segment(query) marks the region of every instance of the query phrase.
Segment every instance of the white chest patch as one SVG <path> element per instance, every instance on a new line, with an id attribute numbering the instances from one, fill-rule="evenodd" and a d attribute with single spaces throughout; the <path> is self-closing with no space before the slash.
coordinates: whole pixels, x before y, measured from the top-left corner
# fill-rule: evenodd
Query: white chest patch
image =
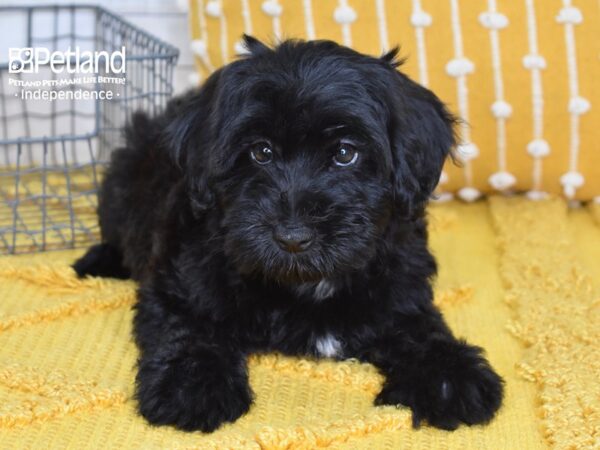
<path id="1" fill-rule="evenodd" d="M 342 346 L 340 341 L 333 336 L 328 334 L 316 340 L 316 348 L 318 352 L 321 356 L 328 357 L 333 357 L 341 355 Z"/>
<path id="2" fill-rule="evenodd" d="M 316 286 L 314 290 L 314 298 L 317 300 L 323 300 L 330 297 L 334 295 L 335 291 L 335 284 L 325 279 L 322 279 Z"/>

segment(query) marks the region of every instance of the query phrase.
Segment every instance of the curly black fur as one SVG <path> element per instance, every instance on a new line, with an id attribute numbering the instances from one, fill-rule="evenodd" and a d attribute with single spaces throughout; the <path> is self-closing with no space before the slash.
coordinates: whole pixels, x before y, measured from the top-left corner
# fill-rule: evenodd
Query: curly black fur
<path id="1" fill-rule="evenodd" d="M 415 427 L 423 420 L 443 429 L 488 422 L 500 407 L 503 390 L 502 381 L 485 360 L 480 349 L 455 338 L 432 303 L 431 281 L 437 266 L 428 249 L 424 207 L 439 178 L 443 163 L 454 143 L 453 118 L 435 95 L 396 70 L 396 51 L 375 59 L 328 41 L 287 41 L 272 49 L 249 37 L 245 38 L 251 54 L 215 72 L 200 89 L 172 101 L 164 114 L 154 119 L 137 113 L 127 130 L 127 147 L 115 151 L 100 193 L 99 215 L 103 241 L 73 266 L 79 274 L 134 278 L 141 283 L 133 328 L 140 354 L 136 393 L 140 413 L 153 424 L 172 424 L 181 429 L 211 431 L 247 412 L 253 400 L 245 364 L 248 353 L 274 351 L 292 355 L 356 358 L 376 365 L 387 380 L 375 404 L 407 405 L 412 409 Z M 355 163 L 340 168 L 332 159 L 342 144 L 358 153 Z M 258 142 L 272 149 L 273 161 L 261 166 L 248 155 Z M 303 237 L 287 250 L 277 233 Z"/>

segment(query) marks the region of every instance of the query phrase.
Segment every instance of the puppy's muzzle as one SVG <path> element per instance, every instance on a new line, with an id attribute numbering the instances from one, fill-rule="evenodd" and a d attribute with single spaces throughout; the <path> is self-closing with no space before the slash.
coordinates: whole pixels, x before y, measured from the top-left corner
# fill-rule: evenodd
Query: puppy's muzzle
<path id="1" fill-rule="evenodd" d="M 314 231 L 307 227 L 300 225 L 292 225 L 288 226 L 282 225 L 275 226 L 273 233 L 273 238 L 282 249 L 291 253 L 298 253 L 307 250 L 313 243 L 315 236 Z"/>

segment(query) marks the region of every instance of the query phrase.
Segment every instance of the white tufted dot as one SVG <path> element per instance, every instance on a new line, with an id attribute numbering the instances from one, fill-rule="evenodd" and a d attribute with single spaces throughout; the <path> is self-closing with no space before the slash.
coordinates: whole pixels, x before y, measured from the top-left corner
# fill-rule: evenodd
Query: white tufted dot
<path id="1" fill-rule="evenodd" d="M 192 40 L 190 44 L 190 47 L 193 53 L 199 56 L 203 57 L 207 55 L 207 48 L 206 44 L 203 40 L 195 39 L 197 40 Z"/>
<path id="2" fill-rule="evenodd" d="M 457 77 L 469 74 L 474 72 L 474 66 L 473 62 L 468 59 L 463 57 L 464 58 L 456 58 L 449 61 L 446 66 L 446 71 L 450 76 Z"/>
<path id="3" fill-rule="evenodd" d="M 589 100 L 579 96 L 570 99 L 568 109 L 571 114 L 581 115 L 586 113 L 590 108 L 590 104 Z"/>
<path id="4" fill-rule="evenodd" d="M 567 198 L 572 198 L 575 194 L 576 189 L 580 187 L 584 184 L 584 178 L 582 174 L 573 170 L 562 175 L 560 179 L 561 184 L 563 187 L 563 192 Z"/>
<path id="5" fill-rule="evenodd" d="M 595 198 L 594 196 L 593 202 L 597 204 L 600 204 L 600 196 L 596 196 Z"/>
<path id="6" fill-rule="evenodd" d="M 566 185 L 577 187 L 575 188 L 581 187 L 584 183 L 584 178 L 582 174 L 575 171 L 571 171 L 566 173 L 561 176 L 560 181 L 563 186 L 568 186 Z"/>
<path id="7" fill-rule="evenodd" d="M 581 12 L 578 8 L 571 6 L 566 6 L 560 10 L 558 15 L 556 17 L 556 22 L 564 24 L 568 23 L 573 24 L 579 24 L 583 21 L 583 17 Z"/>
<path id="8" fill-rule="evenodd" d="M 222 13 L 221 5 L 219 1 L 215 0 L 212 0 L 208 1 L 205 7 L 206 14 L 212 17 L 220 17 Z"/>
<path id="9" fill-rule="evenodd" d="M 423 11 L 417 11 L 411 15 L 411 24 L 415 27 L 428 27 L 432 24 L 432 19 L 431 15 Z"/>
<path id="10" fill-rule="evenodd" d="M 477 146 L 472 143 L 463 143 L 465 144 L 460 144 L 456 146 L 456 151 L 459 158 L 464 161 L 469 161 L 475 158 L 479 155 L 479 151 Z"/>
<path id="11" fill-rule="evenodd" d="M 237 55 L 243 55 L 250 54 L 250 53 L 249 49 L 245 45 L 244 41 L 240 40 L 234 44 L 234 50 Z"/>
<path id="12" fill-rule="evenodd" d="M 498 100 L 493 103 L 491 107 L 492 114 L 497 118 L 509 118 L 512 114 L 512 108 L 510 104 L 503 100 Z"/>
<path id="13" fill-rule="evenodd" d="M 496 29 L 496 30 L 504 28 L 509 25 L 509 20 L 504 14 L 496 12 L 484 12 L 479 15 L 479 21 L 481 24 L 483 26 L 490 29 Z"/>
<path id="14" fill-rule="evenodd" d="M 267 0 L 262 3 L 261 8 L 264 13 L 270 16 L 274 17 L 278 17 L 282 14 L 283 10 L 283 6 L 276 1 L 272 0 Z"/>
<path id="15" fill-rule="evenodd" d="M 432 202 L 437 203 L 443 203 L 451 201 L 454 197 L 452 193 L 448 192 L 442 192 L 444 193 L 434 194 L 434 195 L 431 199 Z"/>
<path id="16" fill-rule="evenodd" d="M 347 5 L 343 5 L 336 8 L 333 16 L 335 21 L 340 24 L 350 24 L 357 20 L 357 14 L 355 10 L 351 7 Z"/>
<path id="17" fill-rule="evenodd" d="M 472 202 L 478 199 L 481 195 L 480 191 L 472 187 L 463 187 L 465 188 L 461 188 L 458 192 L 458 196 L 463 200 L 467 202 Z"/>
<path id="18" fill-rule="evenodd" d="M 546 61 L 544 57 L 540 55 L 533 54 L 529 54 L 524 56 L 522 60 L 523 66 L 527 69 L 546 69 Z"/>
<path id="19" fill-rule="evenodd" d="M 543 139 L 533 139 L 527 146 L 527 152 L 533 157 L 539 158 L 547 156 L 550 152 L 550 147 L 547 141 Z"/>
<path id="20" fill-rule="evenodd" d="M 497 190 L 502 191 L 514 185 L 517 179 L 513 175 L 508 172 L 504 171 L 500 171 L 493 174 L 489 177 L 488 181 L 493 188 Z"/>
<path id="21" fill-rule="evenodd" d="M 190 85 L 195 87 L 199 85 L 201 81 L 201 77 L 200 77 L 199 73 L 195 72 L 188 74 L 188 82 Z"/>
<path id="22" fill-rule="evenodd" d="M 534 201 L 538 201 L 543 200 L 549 197 L 549 194 L 543 191 L 531 190 L 526 193 L 527 198 Z"/>
<path id="23" fill-rule="evenodd" d="M 443 185 L 441 184 L 446 184 L 448 181 L 448 176 L 446 172 L 444 171 L 442 171 L 439 179 L 438 184 Z"/>

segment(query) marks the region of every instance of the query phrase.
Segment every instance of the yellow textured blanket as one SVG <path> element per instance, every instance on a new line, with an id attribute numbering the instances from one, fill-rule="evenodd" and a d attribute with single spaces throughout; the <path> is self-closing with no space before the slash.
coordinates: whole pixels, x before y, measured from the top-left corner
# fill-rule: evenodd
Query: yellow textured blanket
<path id="1" fill-rule="evenodd" d="M 396 449 L 400 448 L 463 449 L 600 448 L 600 212 L 592 209 L 568 210 L 562 200 L 532 202 L 521 199 L 492 198 L 488 203 L 435 205 L 430 208 L 431 246 L 441 264 L 435 297 L 456 333 L 485 348 L 493 365 L 505 377 L 507 389 L 505 404 L 495 421 L 487 427 L 461 428 L 452 434 L 425 427 L 415 431 L 410 428 L 410 411 L 371 405 L 382 380 L 372 367 L 352 362 L 317 362 L 270 355 L 250 359 L 250 374 L 257 401 L 248 415 L 210 435 L 150 427 L 136 415 L 132 394 L 136 350 L 130 337 L 134 283 L 97 279 L 77 280 L 68 266 L 81 250 L 0 258 L 0 448 L 146 448 L 254 448 L 277 449 L 320 448 Z"/>

